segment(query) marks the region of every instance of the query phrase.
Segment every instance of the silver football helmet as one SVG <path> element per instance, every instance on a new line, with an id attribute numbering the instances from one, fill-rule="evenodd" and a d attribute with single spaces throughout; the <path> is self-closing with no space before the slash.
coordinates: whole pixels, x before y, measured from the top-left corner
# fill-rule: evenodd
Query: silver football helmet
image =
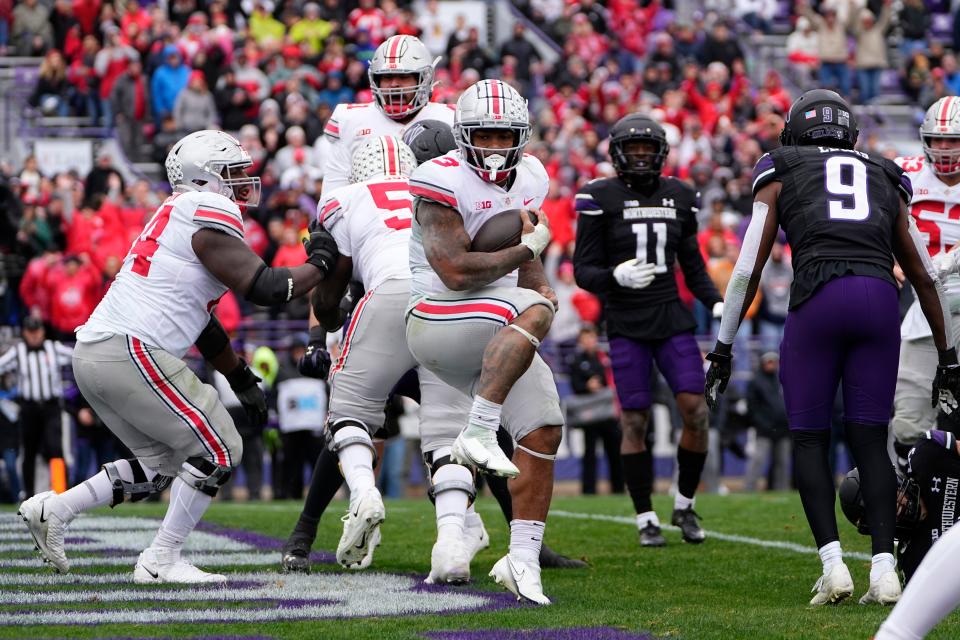
<path id="1" fill-rule="evenodd" d="M 426 47 L 418 38 L 408 35 L 396 35 L 389 38 L 380 45 L 375 52 L 368 70 L 370 85 L 377 105 L 386 116 L 392 119 L 403 119 L 414 115 L 429 102 L 433 89 L 435 68 L 440 59 L 439 57 L 431 61 L 429 52 Z M 380 87 L 380 81 L 385 75 L 415 74 L 418 78 L 417 87 L 385 88 Z"/>
<path id="2" fill-rule="evenodd" d="M 165 167 L 171 187 L 189 191 L 201 191 L 218 193 L 229 198 L 238 204 L 251 207 L 259 204 L 261 189 L 260 177 L 240 175 L 243 169 L 252 166 L 253 162 L 250 155 L 233 136 L 218 130 L 203 130 L 187 135 L 174 145 L 166 158 Z"/>
<path id="3" fill-rule="evenodd" d="M 384 135 L 369 139 L 355 151 L 352 157 L 351 182 L 356 183 L 366 181 L 376 177 L 409 177 L 417 165 L 416 157 L 410 147 L 397 137 L 388 135 Z"/>
<path id="4" fill-rule="evenodd" d="M 960 173 L 960 145 L 954 149 L 932 149 L 933 140 L 939 138 L 946 138 L 960 141 L 960 97 L 949 96 L 940 99 L 929 108 L 920 127 L 920 135 L 926 159 L 935 173 L 942 176 L 951 176 Z"/>
<path id="5" fill-rule="evenodd" d="M 522 162 L 523 151 L 529 141 L 530 125 L 527 101 L 510 85 L 495 79 L 481 81 L 466 89 L 458 100 L 454 118 L 453 133 L 464 161 L 486 180 L 493 182 L 501 181 Z M 514 132 L 514 144 L 506 148 L 488 148 L 475 145 L 473 140 L 475 132 L 480 129 L 508 129 Z"/>

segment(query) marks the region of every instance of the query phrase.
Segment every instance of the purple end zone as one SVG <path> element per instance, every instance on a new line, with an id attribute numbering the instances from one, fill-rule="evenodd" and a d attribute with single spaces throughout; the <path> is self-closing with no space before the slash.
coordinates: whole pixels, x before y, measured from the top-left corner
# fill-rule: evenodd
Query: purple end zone
<path id="1" fill-rule="evenodd" d="M 433 640 L 656 640 L 654 636 L 646 633 L 639 634 L 609 627 L 587 627 L 583 628 L 539 629 L 530 630 L 510 629 L 495 629 L 487 630 L 430 632 L 422 635 Z"/>

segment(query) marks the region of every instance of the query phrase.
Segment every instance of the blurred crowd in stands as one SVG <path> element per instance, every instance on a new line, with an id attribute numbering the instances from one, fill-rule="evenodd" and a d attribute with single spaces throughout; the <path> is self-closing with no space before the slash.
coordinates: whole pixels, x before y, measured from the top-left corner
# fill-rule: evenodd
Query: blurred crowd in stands
<path id="1" fill-rule="evenodd" d="M 528 150 L 542 160 L 551 178 L 545 207 L 555 240 L 547 255 L 547 269 L 562 302 L 552 333 L 554 369 L 571 380 L 566 393 L 597 392 L 596 383 L 571 384 L 584 349 L 584 329 L 603 326 L 600 302 L 576 286 L 570 261 L 575 237 L 574 193 L 588 179 L 613 175 L 605 141 L 611 125 L 628 112 L 646 111 L 664 123 L 672 149 L 664 172 L 690 182 L 702 192 L 700 245 L 711 276 L 723 292 L 752 212 L 751 169 L 762 153 L 774 148 L 793 94 L 787 86 L 833 86 L 858 103 L 877 104 L 894 95 L 921 107 L 960 89 L 955 51 L 960 50 L 960 31 L 935 20 L 951 12 L 940 0 L 709 0 L 693 15 L 679 15 L 669 0 L 523 0 L 512 3 L 524 14 L 503 44 L 491 48 L 465 14 L 442 20 L 456 5 L 396 0 L 169 0 L 161 5 L 144 0 L 0 0 L 0 54 L 42 57 L 28 109 L 47 117 L 79 117 L 113 131 L 127 159 L 162 163 L 169 147 L 186 132 L 215 127 L 235 133 L 254 159 L 265 190 L 259 208 L 245 212 L 246 242 L 271 265 L 297 265 L 305 258 L 299 239 L 314 209 L 323 177 L 321 130 L 337 104 L 372 100 L 365 67 L 378 44 L 393 34 L 416 34 L 440 60 L 434 100 L 453 103 L 463 88 L 488 75 L 512 83 L 529 99 L 535 133 Z M 68 341 L 107 289 L 130 245 L 165 195 L 165 185 L 123 178 L 113 155 L 98 153 L 90 174 L 45 174 L 34 156 L 18 167 L 0 162 L 0 253 L 5 265 L 0 324 L 15 326 L 29 313 L 42 318 L 50 335 Z M 761 295 L 748 313 L 743 338 L 753 336 L 757 355 L 776 350 L 786 313 L 791 275 L 789 248 L 779 244 L 761 280 Z M 776 28 L 785 33 L 790 78 L 773 68 L 759 76 L 743 48 Z M 228 294 L 216 311 L 229 331 L 239 331 L 250 318 L 304 319 L 306 306 L 259 310 Z M 548 62 L 530 38 L 534 29 L 559 47 L 555 62 Z M 875 131 L 861 135 L 862 148 L 893 156 Z M 748 380 L 764 371 L 757 358 L 740 377 L 740 398 L 749 397 Z M 785 421 L 774 407 L 766 435 L 785 434 Z M 699 333 L 708 337 L 713 329 L 710 314 L 698 307 Z M 609 425 L 591 436 L 591 444 L 611 439 Z M 680 283 L 687 303 L 698 305 Z"/>

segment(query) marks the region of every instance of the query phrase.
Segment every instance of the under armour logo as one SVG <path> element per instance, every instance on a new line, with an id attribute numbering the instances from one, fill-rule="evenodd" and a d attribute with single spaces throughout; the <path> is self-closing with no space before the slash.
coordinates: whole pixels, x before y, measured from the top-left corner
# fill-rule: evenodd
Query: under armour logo
<path id="1" fill-rule="evenodd" d="M 663 198 L 662 201 L 662 206 L 667 207 L 674 207 L 675 203 L 674 199 L 670 198 Z"/>
<path id="2" fill-rule="evenodd" d="M 938 477 L 933 477 L 931 480 L 932 484 L 931 488 L 931 492 L 939 493 L 940 489 L 939 485 L 941 484 L 942 480 Z"/>

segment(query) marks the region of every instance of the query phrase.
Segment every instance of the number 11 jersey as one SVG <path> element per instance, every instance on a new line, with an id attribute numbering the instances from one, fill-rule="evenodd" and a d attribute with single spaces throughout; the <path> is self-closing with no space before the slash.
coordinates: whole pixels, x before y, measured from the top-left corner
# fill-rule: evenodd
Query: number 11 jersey
<path id="1" fill-rule="evenodd" d="M 794 279 L 791 290 L 790 309 L 794 309 L 808 298 L 824 283 L 847 274 L 876 277 L 894 284 L 892 239 L 894 224 L 903 202 L 909 203 L 912 193 L 911 182 L 896 164 L 882 157 L 857 151 L 815 146 L 792 146 L 778 148 L 760 158 L 753 172 L 753 194 L 772 182 L 780 182 L 782 186 L 777 201 L 778 222 L 786 233 L 792 252 Z"/>
<path id="2" fill-rule="evenodd" d="M 195 341 L 210 319 L 210 312 L 228 289 L 208 271 L 192 249 L 192 237 L 200 228 L 209 228 L 242 239 L 244 234 L 242 217 L 238 205 L 222 195 L 208 192 L 186 192 L 173 194 L 159 208 L 129 251 L 114 282 L 89 319 L 77 332 L 78 342 L 95 342 L 116 334 L 136 337 L 148 345 L 158 347 L 177 357 L 182 357 Z"/>

